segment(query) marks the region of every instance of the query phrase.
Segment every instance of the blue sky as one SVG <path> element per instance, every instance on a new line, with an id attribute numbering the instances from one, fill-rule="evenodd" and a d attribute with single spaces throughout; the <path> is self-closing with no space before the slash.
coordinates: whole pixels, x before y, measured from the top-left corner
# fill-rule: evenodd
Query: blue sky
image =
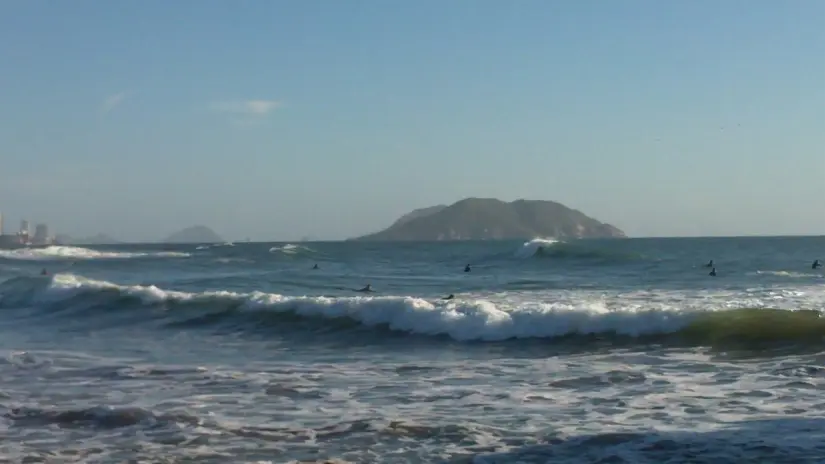
<path id="1" fill-rule="evenodd" d="M 0 4 L 0 209 L 10 230 L 23 216 L 74 236 L 105 232 L 126 240 L 158 239 L 186 225 L 206 224 L 228 239 L 342 238 L 381 229 L 407 210 L 471 196 L 557 200 L 637 236 L 825 234 L 825 2 L 819 0 L 629 1 L 473 0 L 401 2 L 378 1 L 230 1 L 48 2 L 40 0 Z"/>

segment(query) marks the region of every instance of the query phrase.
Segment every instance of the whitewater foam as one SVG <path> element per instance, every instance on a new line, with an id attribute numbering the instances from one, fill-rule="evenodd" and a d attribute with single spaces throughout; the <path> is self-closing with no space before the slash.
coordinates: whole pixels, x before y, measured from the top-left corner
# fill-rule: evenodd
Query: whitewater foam
<path id="1" fill-rule="evenodd" d="M 49 246 L 42 248 L 24 248 L 12 250 L 0 250 L 0 258 L 37 261 L 56 260 L 126 259 L 135 258 L 160 257 L 172 258 L 179 257 L 189 257 L 190 253 L 178 252 L 135 252 L 105 251 L 79 247 L 69 246 Z"/>
<path id="2" fill-rule="evenodd" d="M 821 278 L 824 276 L 822 274 L 814 273 L 806 273 L 802 272 L 786 271 L 758 270 L 751 275 L 768 275 L 780 277 L 799 278 Z"/>
<path id="3" fill-rule="evenodd" d="M 395 331 L 425 335 L 445 335 L 459 341 L 498 341 L 523 338 L 549 338 L 570 335 L 609 334 L 636 336 L 674 333 L 687 327 L 700 316 L 719 311 L 747 308 L 819 309 L 825 301 L 825 293 L 820 289 L 786 291 L 773 289 L 753 290 L 744 293 L 724 292 L 697 292 L 690 294 L 675 292 L 651 292 L 609 293 L 593 291 L 550 291 L 468 295 L 449 301 L 431 301 L 413 296 L 353 296 L 349 297 L 289 296 L 259 291 L 244 293 L 220 290 L 195 293 L 164 289 L 155 286 L 121 285 L 61 272 L 48 280 L 41 278 L 20 278 L 12 285 L 3 285 L 0 306 L 7 302 L 21 305 L 21 298 L 30 298 L 33 304 L 54 303 L 76 298 L 81 295 L 91 295 L 94 305 L 101 305 L 101 298 L 108 295 L 112 302 L 125 297 L 139 300 L 143 305 L 164 305 L 168 303 L 179 305 L 213 307 L 243 311 L 264 311 L 330 319 L 346 318 L 368 327 L 383 326 Z M 30 285 L 24 290 L 26 279 L 48 283 L 32 297 Z M 26 293 L 22 297 L 16 294 L 16 286 Z"/>

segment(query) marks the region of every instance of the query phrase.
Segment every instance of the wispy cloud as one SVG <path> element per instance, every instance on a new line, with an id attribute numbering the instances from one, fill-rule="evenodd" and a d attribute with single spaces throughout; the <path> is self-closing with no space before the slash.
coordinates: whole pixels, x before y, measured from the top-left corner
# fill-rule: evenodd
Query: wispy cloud
<path id="1" fill-rule="evenodd" d="M 276 109 L 282 106 L 281 102 L 272 100 L 242 100 L 238 101 L 230 101 L 216 102 L 211 105 L 212 110 L 220 112 L 252 117 L 264 117 Z"/>
<path id="2" fill-rule="evenodd" d="M 110 112 L 123 102 L 122 101 L 126 98 L 126 92 L 121 92 L 116 94 L 111 95 L 106 98 L 101 105 L 100 111 L 105 114 Z"/>

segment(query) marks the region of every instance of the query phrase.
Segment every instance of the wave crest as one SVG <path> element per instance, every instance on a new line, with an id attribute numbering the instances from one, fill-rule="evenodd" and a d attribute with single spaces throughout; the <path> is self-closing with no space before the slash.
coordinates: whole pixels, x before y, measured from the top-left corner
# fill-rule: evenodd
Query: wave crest
<path id="1" fill-rule="evenodd" d="M 515 255 L 518 258 L 529 258 L 544 252 L 548 248 L 553 246 L 561 242 L 559 240 L 547 238 L 536 238 L 524 243 L 520 248 L 516 250 Z"/>
<path id="2" fill-rule="evenodd" d="M 197 326 L 215 324 L 230 324 L 239 330 L 258 329 L 265 325 L 268 331 L 282 329 L 286 320 L 315 320 L 324 325 L 341 327 L 340 321 L 350 321 L 343 326 L 356 325 L 429 336 L 447 336 L 459 341 L 500 341 L 512 339 L 582 336 L 611 336 L 628 337 L 675 336 L 693 343 L 712 342 L 728 338 L 783 339 L 825 335 L 825 322 L 818 311 L 804 311 L 753 309 L 747 306 L 761 303 L 754 299 L 741 301 L 738 307 L 721 305 L 717 307 L 661 304 L 651 301 L 644 303 L 630 299 L 570 299 L 563 301 L 524 301 L 511 305 L 504 301 L 494 302 L 480 298 L 433 301 L 411 296 L 294 297 L 270 293 L 217 291 L 194 293 L 161 289 L 155 286 L 125 285 L 89 279 L 73 274 L 57 274 L 51 278 L 19 277 L 0 284 L 0 307 L 18 307 L 35 304 L 58 309 L 68 304 L 75 310 L 72 317 L 81 317 L 76 311 L 84 306 L 98 317 L 100 312 L 123 311 L 131 307 L 162 307 L 170 310 L 156 316 L 170 326 Z"/>
<path id="3" fill-rule="evenodd" d="M 619 252 L 601 247 L 590 241 L 580 240 L 569 242 L 554 239 L 542 238 L 536 238 L 525 243 L 515 251 L 515 256 L 520 259 L 535 258 L 546 258 L 580 260 L 595 260 L 604 263 L 621 263 L 642 258 L 634 253 Z"/>
<path id="4" fill-rule="evenodd" d="M 0 258 L 20 260 L 38 261 L 61 260 L 116 259 L 142 258 L 149 257 L 189 257 L 191 254 L 180 252 L 139 252 L 105 251 L 73 246 L 61 246 L 56 245 L 40 248 L 24 248 L 12 250 L 0 250 Z"/>

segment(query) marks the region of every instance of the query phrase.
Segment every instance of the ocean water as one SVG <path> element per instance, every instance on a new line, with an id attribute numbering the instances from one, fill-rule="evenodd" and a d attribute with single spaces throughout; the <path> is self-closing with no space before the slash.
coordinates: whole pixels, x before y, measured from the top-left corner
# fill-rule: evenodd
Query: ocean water
<path id="1" fill-rule="evenodd" d="M 657 239 L 387 244 L 347 243 L 143 245 L 0 251 L 0 462 L 150 462 L 223 463 L 227 462 L 486 463 L 662 463 L 821 462 L 825 453 L 825 321 L 825 272 L 810 267 L 813 259 L 825 257 L 825 238 L 743 238 L 735 239 Z M 705 263 L 714 258 L 719 275 L 710 278 Z M 369 282 L 377 292 L 369 294 L 353 292 Z"/>

